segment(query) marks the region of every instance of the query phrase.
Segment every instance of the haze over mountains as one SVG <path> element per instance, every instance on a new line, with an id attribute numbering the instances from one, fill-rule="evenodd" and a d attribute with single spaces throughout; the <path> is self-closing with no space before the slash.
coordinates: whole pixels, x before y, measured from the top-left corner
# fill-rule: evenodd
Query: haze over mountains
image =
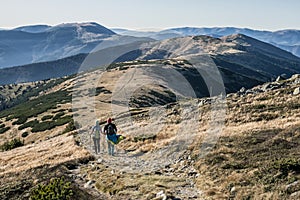
<path id="1" fill-rule="evenodd" d="M 82 53 L 88 53 L 101 43 L 100 48 L 105 49 L 103 48 L 131 43 L 137 41 L 144 41 L 161 40 L 179 37 L 206 35 L 214 37 L 220 37 L 235 34 L 243 34 L 274 45 L 290 52 L 297 56 L 300 56 L 300 30 L 282 30 L 273 32 L 231 27 L 217 28 L 195 28 L 191 27 L 175 28 L 154 32 L 145 32 L 122 29 L 109 29 L 94 22 L 87 23 L 75 23 L 61 24 L 56 26 L 38 25 L 24 26 L 9 30 L 0 29 L 0 68 L 10 67 L 47 61 L 51 61 Z"/>
<path id="2" fill-rule="evenodd" d="M 36 81 L 71 75 L 83 70 L 89 70 L 96 67 L 104 67 L 113 63 L 137 60 L 162 60 L 167 59 L 188 60 L 205 56 L 209 58 L 212 65 L 216 65 L 222 74 L 227 92 L 234 92 L 243 87 L 248 88 L 274 79 L 278 76 L 284 74 L 288 76 L 300 72 L 300 58 L 290 53 L 272 45 L 290 47 L 295 50 L 300 42 L 299 31 L 293 30 L 280 31 L 276 32 L 258 31 L 249 29 L 229 28 L 180 28 L 170 29 L 158 32 L 138 32 L 121 29 L 115 29 L 111 30 L 96 23 L 71 23 L 54 26 L 40 25 L 18 27 L 12 30 L 0 30 L 0 50 L 1 54 L 0 65 L 0 84 L 6 84 Z M 93 53 L 88 56 L 94 57 L 93 63 L 85 63 L 86 67 L 80 68 L 86 57 L 93 49 Z M 188 67 L 188 76 L 195 72 Z M 263 42 L 255 38 L 259 38 L 267 42 Z"/>
<path id="3" fill-rule="evenodd" d="M 68 24 L 63 24 L 51 27 L 46 25 L 27 26 L 21 27 L 11 30 L 0 30 L 0 68 L 10 67 L 39 62 L 56 60 L 81 53 L 87 53 L 93 50 L 99 43 L 103 43 L 102 48 L 139 41 L 150 41 L 153 39 L 141 38 L 137 38 L 130 36 L 121 36 L 116 34 L 112 31 L 96 23 L 72 23 Z"/>
<path id="4" fill-rule="evenodd" d="M 173 28 L 160 31 L 156 32 L 148 32 L 136 31 L 124 29 L 112 29 L 115 33 L 123 35 L 129 35 L 139 37 L 149 37 L 154 39 L 161 40 L 169 38 L 189 36 L 206 35 L 216 37 L 220 37 L 235 34 L 243 34 L 257 39 L 274 45 L 290 52 L 297 56 L 300 56 L 300 30 L 281 30 L 272 32 L 270 31 L 264 31 L 256 30 L 245 28 L 225 27 L 207 28 L 183 27 L 181 28 Z"/>

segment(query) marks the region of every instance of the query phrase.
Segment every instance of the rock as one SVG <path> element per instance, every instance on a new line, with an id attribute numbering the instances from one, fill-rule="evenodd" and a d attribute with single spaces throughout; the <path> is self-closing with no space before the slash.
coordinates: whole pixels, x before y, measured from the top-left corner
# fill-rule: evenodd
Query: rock
<path id="1" fill-rule="evenodd" d="M 255 94 L 255 92 L 253 90 L 249 89 L 248 90 L 247 89 L 245 93 L 246 95 L 251 94 Z"/>
<path id="2" fill-rule="evenodd" d="M 298 181 L 296 181 L 292 183 L 287 185 L 285 188 L 285 190 L 290 191 L 294 190 L 299 184 L 300 186 L 300 182 Z"/>
<path id="3" fill-rule="evenodd" d="M 235 193 L 236 191 L 236 187 L 233 186 L 230 191 L 231 193 Z"/>
<path id="4" fill-rule="evenodd" d="M 85 182 L 84 188 L 93 188 L 93 186 L 95 182 L 94 180 L 89 180 L 86 184 Z"/>
<path id="5" fill-rule="evenodd" d="M 267 91 L 267 89 L 271 88 L 272 83 L 271 85 L 271 83 L 267 83 L 263 84 L 261 88 L 263 92 Z"/>
<path id="6" fill-rule="evenodd" d="M 300 84 L 300 78 L 298 78 L 294 80 L 294 84 Z"/>
<path id="7" fill-rule="evenodd" d="M 239 92 L 244 93 L 245 93 L 246 90 L 245 87 L 242 87 L 239 91 Z"/>
<path id="8" fill-rule="evenodd" d="M 300 87 L 298 87 L 294 90 L 293 95 L 299 95 L 300 93 Z"/>
<path id="9" fill-rule="evenodd" d="M 230 93 L 226 95 L 227 98 L 231 98 L 234 94 L 235 93 Z"/>
<path id="10" fill-rule="evenodd" d="M 294 84 L 300 84 L 300 74 L 295 74 L 289 79 L 294 82 L 292 83 Z"/>
<path id="11" fill-rule="evenodd" d="M 293 193 L 289 196 L 294 199 L 299 199 L 300 197 L 300 191 L 298 191 Z"/>
<path id="12" fill-rule="evenodd" d="M 196 176 L 198 173 L 196 171 L 192 170 L 188 172 L 188 176 Z"/>
<path id="13" fill-rule="evenodd" d="M 284 84 L 276 83 L 264 83 L 266 84 L 262 85 L 261 90 L 264 92 L 271 90 L 274 90 L 279 88 Z"/>
<path id="14" fill-rule="evenodd" d="M 237 93 L 239 95 L 244 95 L 246 91 L 246 88 L 242 87 Z"/>
<path id="15" fill-rule="evenodd" d="M 167 200 L 167 196 L 164 192 L 163 190 L 159 192 L 156 194 L 156 197 L 162 200 Z"/>
<path id="16" fill-rule="evenodd" d="M 281 75 L 276 78 L 276 82 L 283 81 L 281 80 L 286 80 L 286 79 L 285 75 Z"/>
<path id="17" fill-rule="evenodd" d="M 202 100 L 201 100 L 198 105 L 198 107 L 200 107 L 204 105 L 204 101 Z"/>
<path id="18" fill-rule="evenodd" d="M 300 74 L 294 74 L 293 76 L 292 74 L 291 80 L 298 79 L 300 79 Z"/>

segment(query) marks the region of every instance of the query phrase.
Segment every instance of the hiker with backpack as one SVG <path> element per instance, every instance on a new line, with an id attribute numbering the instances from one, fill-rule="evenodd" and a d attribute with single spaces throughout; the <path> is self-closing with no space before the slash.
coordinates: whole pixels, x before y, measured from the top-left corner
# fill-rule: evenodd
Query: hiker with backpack
<path id="1" fill-rule="evenodd" d="M 100 153 L 100 133 L 102 132 L 101 129 L 100 125 L 98 120 L 96 120 L 96 122 L 95 126 L 93 126 L 92 130 L 91 135 L 93 139 L 95 151 L 96 154 Z"/>
<path id="2" fill-rule="evenodd" d="M 104 128 L 104 134 L 106 134 L 106 137 L 108 145 L 108 154 L 113 156 L 114 154 L 114 145 L 119 143 L 119 142 L 125 138 L 125 137 L 121 135 L 117 135 L 117 128 L 115 124 L 113 123 L 111 118 L 108 118 L 107 123 Z"/>

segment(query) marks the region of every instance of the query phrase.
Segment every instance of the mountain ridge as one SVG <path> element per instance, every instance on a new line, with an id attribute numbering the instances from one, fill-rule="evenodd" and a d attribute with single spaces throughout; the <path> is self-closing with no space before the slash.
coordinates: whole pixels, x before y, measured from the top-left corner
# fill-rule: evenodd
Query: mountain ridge
<path id="1" fill-rule="evenodd" d="M 142 42 L 112 47 L 100 50 L 88 55 L 93 61 L 90 63 L 85 61 L 87 54 L 80 54 L 76 56 L 69 57 L 55 61 L 11 68 L 2 69 L 0 75 L 3 84 L 20 82 L 35 81 L 43 79 L 56 78 L 77 73 L 82 70 L 89 70 L 96 67 L 101 67 L 104 69 L 109 65 L 120 62 L 139 60 L 142 61 L 153 60 L 174 59 L 189 60 L 190 57 L 205 56 L 211 60 L 228 77 L 223 79 L 226 83 L 231 82 L 230 92 L 238 91 L 242 87 L 248 88 L 274 79 L 278 76 L 284 74 L 290 76 L 295 73 L 300 73 L 300 59 L 292 54 L 267 43 L 240 34 L 219 38 L 215 38 L 208 36 L 191 36 L 147 43 Z M 229 77 L 231 78 L 236 81 L 230 81 Z"/>
<path id="2" fill-rule="evenodd" d="M 107 45 L 103 47 L 120 45 L 137 41 L 151 41 L 154 39 L 144 38 L 138 38 L 130 36 L 124 36 L 118 35 L 105 27 L 95 23 L 69 23 L 47 28 L 43 31 L 31 32 L 33 31 L 26 32 L 22 31 L 27 27 L 21 27 L 21 30 L 16 29 L 10 30 L 0 30 L 0 68 L 3 68 L 28 64 L 39 62 L 55 60 L 81 53 L 88 53 L 95 49 L 93 48 L 103 45 Z M 18 55 L 18 59 L 14 58 Z M 27 28 L 33 28 L 31 26 Z"/>
<path id="3" fill-rule="evenodd" d="M 170 38 L 184 36 L 207 35 L 215 37 L 222 37 L 228 35 L 236 34 L 238 33 L 246 35 L 257 39 L 274 45 L 278 47 L 293 53 L 295 55 L 300 56 L 300 30 L 294 29 L 289 29 L 273 31 L 259 30 L 252 29 L 248 28 L 226 27 L 213 27 L 209 28 L 205 27 L 201 28 L 202 27 L 181 27 L 177 28 L 171 28 L 156 32 L 144 32 L 128 30 L 122 30 L 118 33 L 118 29 L 114 29 L 117 33 L 124 34 L 139 36 L 145 36 L 160 40 Z"/>

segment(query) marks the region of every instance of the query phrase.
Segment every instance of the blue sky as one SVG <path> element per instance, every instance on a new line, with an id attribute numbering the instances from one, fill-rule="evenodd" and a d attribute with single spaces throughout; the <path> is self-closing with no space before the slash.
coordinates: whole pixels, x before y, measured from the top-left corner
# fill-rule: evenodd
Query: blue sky
<path id="1" fill-rule="evenodd" d="M 300 29 L 300 0 L 25 0 L 2 0 L 0 10 L 0 27 L 8 28 L 32 24 L 45 24 L 54 25 L 69 22 L 82 22 L 93 21 L 110 28 L 115 27 L 144 30 L 151 29 L 157 30 L 166 28 L 190 26 L 197 27 L 206 27 L 227 26 L 244 27 L 265 30 L 294 29 Z"/>

